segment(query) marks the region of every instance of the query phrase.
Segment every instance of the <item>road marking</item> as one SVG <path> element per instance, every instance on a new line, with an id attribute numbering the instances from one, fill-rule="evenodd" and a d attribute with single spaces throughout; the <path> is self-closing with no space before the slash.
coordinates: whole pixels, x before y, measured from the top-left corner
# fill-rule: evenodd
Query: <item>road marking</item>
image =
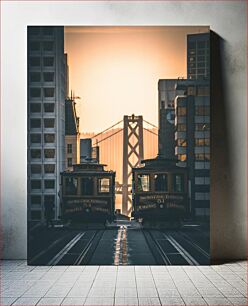
<path id="1" fill-rule="evenodd" d="M 34 262 L 48 251 L 50 250 L 60 242 L 64 239 L 65 239 L 65 237 L 61 237 L 55 241 L 47 248 L 43 250 L 35 256 L 29 261 L 29 264 L 33 264 Z"/>
<path id="2" fill-rule="evenodd" d="M 202 253 L 202 255 L 209 259 L 210 255 L 198 245 L 194 242 L 192 240 L 189 236 L 184 233 L 180 233 L 180 234 L 183 238 L 185 240 L 192 246 Z"/>
<path id="3" fill-rule="evenodd" d="M 126 237 L 127 227 L 125 226 L 120 226 L 118 230 L 118 233 L 115 246 L 114 265 L 126 265 L 127 263 L 127 235 Z"/>
<path id="4" fill-rule="evenodd" d="M 80 233 L 73 238 L 58 254 L 49 261 L 47 265 L 55 265 L 63 258 L 65 254 L 67 254 L 70 249 L 85 235 L 85 232 L 81 233 Z"/>
<path id="5" fill-rule="evenodd" d="M 170 235 L 163 234 L 164 236 L 173 246 L 186 261 L 191 265 L 199 265 L 199 264 L 185 249 Z"/>

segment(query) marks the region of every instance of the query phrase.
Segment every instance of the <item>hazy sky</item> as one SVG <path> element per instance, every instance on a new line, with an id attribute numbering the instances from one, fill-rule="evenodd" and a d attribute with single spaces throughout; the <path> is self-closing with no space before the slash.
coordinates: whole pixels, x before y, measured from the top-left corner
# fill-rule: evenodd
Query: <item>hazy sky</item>
<path id="1" fill-rule="evenodd" d="M 77 112 L 80 119 L 80 132 L 98 132 L 108 127 L 122 119 L 123 115 L 143 115 L 145 119 L 157 125 L 158 98 L 157 85 L 159 79 L 186 77 L 186 44 L 187 34 L 208 31 L 209 27 L 167 27 L 65 27 L 65 51 L 68 55 L 70 89 L 74 90 L 76 96 L 82 97 L 77 104 Z"/>

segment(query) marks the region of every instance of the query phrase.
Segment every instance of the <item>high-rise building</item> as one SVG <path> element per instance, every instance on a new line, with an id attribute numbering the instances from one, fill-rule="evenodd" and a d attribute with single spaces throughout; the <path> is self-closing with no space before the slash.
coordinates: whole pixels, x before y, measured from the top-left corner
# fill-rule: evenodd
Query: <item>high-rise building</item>
<path id="1" fill-rule="evenodd" d="M 54 219 L 57 219 L 60 214 L 59 195 L 60 173 L 65 167 L 65 83 L 66 78 L 65 73 L 64 40 L 64 28 L 60 26 L 33 26 L 28 28 L 28 86 L 27 90 L 28 94 L 28 169 L 28 220 L 44 220 L 44 214 L 46 205 L 52 206 L 54 211 Z"/>
<path id="2" fill-rule="evenodd" d="M 175 99 L 175 140 L 176 142 L 175 153 L 179 161 L 179 165 L 187 167 L 188 171 L 190 203 L 190 211 L 193 216 L 200 217 L 209 216 L 210 169 L 210 107 L 209 82 L 202 80 L 178 80 L 176 89 L 185 91 L 183 95 L 178 95 Z"/>
<path id="3" fill-rule="evenodd" d="M 209 175 L 210 161 L 210 86 L 209 78 L 210 68 L 210 56 L 209 51 L 210 37 L 210 33 L 187 34 L 187 79 L 169 79 L 159 80 L 158 86 L 159 94 L 159 154 L 166 158 L 171 158 L 176 157 L 179 161 L 178 165 L 188 168 L 189 186 L 190 210 L 192 216 L 209 216 L 209 201 L 210 179 Z"/>
<path id="4" fill-rule="evenodd" d="M 65 100 L 65 146 L 66 150 L 65 154 L 66 160 L 66 169 L 71 170 L 73 169 L 73 164 L 78 164 L 80 161 L 80 143 L 79 122 L 79 117 L 77 117 L 76 110 L 76 104 L 73 98 L 69 98 Z"/>
<path id="5" fill-rule="evenodd" d="M 175 131 L 175 117 L 174 100 L 177 94 L 176 87 L 177 79 L 161 79 L 158 83 L 158 103 L 159 107 L 158 111 L 159 115 L 159 129 L 158 151 L 160 156 L 166 158 L 171 159 L 175 158 L 175 141 L 174 137 Z"/>
<path id="6" fill-rule="evenodd" d="M 187 35 L 187 79 L 209 79 L 210 71 L 210 50 L 209 46 L 210 42 L 210 34 L 209 32 L 207 33 L 203 33 L 191 34 Z"/>

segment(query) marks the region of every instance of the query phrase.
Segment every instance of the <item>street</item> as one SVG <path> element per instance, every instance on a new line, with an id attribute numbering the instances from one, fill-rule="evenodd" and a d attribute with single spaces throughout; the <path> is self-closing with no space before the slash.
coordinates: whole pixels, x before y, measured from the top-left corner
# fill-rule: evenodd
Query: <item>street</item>
<path id="1" fill-rule="evenodd" d="M 86 229 L 58 228 L 41 228 L 29 237 L 32 241 L 32 249 L 29 249 L 29 264 L 34 265 L 190 265 L 209 264 L 209 258 L 208 231 L 196 225 L 186 225 L 178 229 L 170 230 L 160 229 L 144 229 L 139 223 L 132 221 L 120 221 L 113 226 L 106 228 L 90 228 Z"/>

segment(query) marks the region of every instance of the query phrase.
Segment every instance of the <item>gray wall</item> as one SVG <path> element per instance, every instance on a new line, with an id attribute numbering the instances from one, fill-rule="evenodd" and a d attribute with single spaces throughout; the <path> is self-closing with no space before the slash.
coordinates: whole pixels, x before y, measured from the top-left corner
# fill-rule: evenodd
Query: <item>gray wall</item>
<path id="1" fill-rule="evenodd" d="M 246 1 L 197 1 L 125 2 L 73 2 L 41 2 L 37 1 L 19 2 L 10 2 L 4 1 L 2 5 L 2 50 L 1 57 L 2 69 L 1 156 L 1 225 L 3 232 L 3 258 L 19 259 L 26 258 L 26 180 L 26 151 L 27 146 L 26 139 L 27 130 L 26 91 L 26 25 L 40 25 L 45 24 L 64 25 L 68 24 L 89 25 L 207 25 L 222 38 L 220 48 L 224 95 L 219 97 L 220 101 L 214 103 L 220 103 L 213 118 L 213 125 L 217 129 L 213 135 L 212 178 L 211 186 L 212 190 L 211 201 L 211 239 L 212 257 L 226 259 L 245 258 L 247 249 L 246 238 L 247 229 L 246 224 L 247 213 L 246 208 L 246 150 L 247 146 L 246 105 L 247 101 L 246 60 Z"/>

